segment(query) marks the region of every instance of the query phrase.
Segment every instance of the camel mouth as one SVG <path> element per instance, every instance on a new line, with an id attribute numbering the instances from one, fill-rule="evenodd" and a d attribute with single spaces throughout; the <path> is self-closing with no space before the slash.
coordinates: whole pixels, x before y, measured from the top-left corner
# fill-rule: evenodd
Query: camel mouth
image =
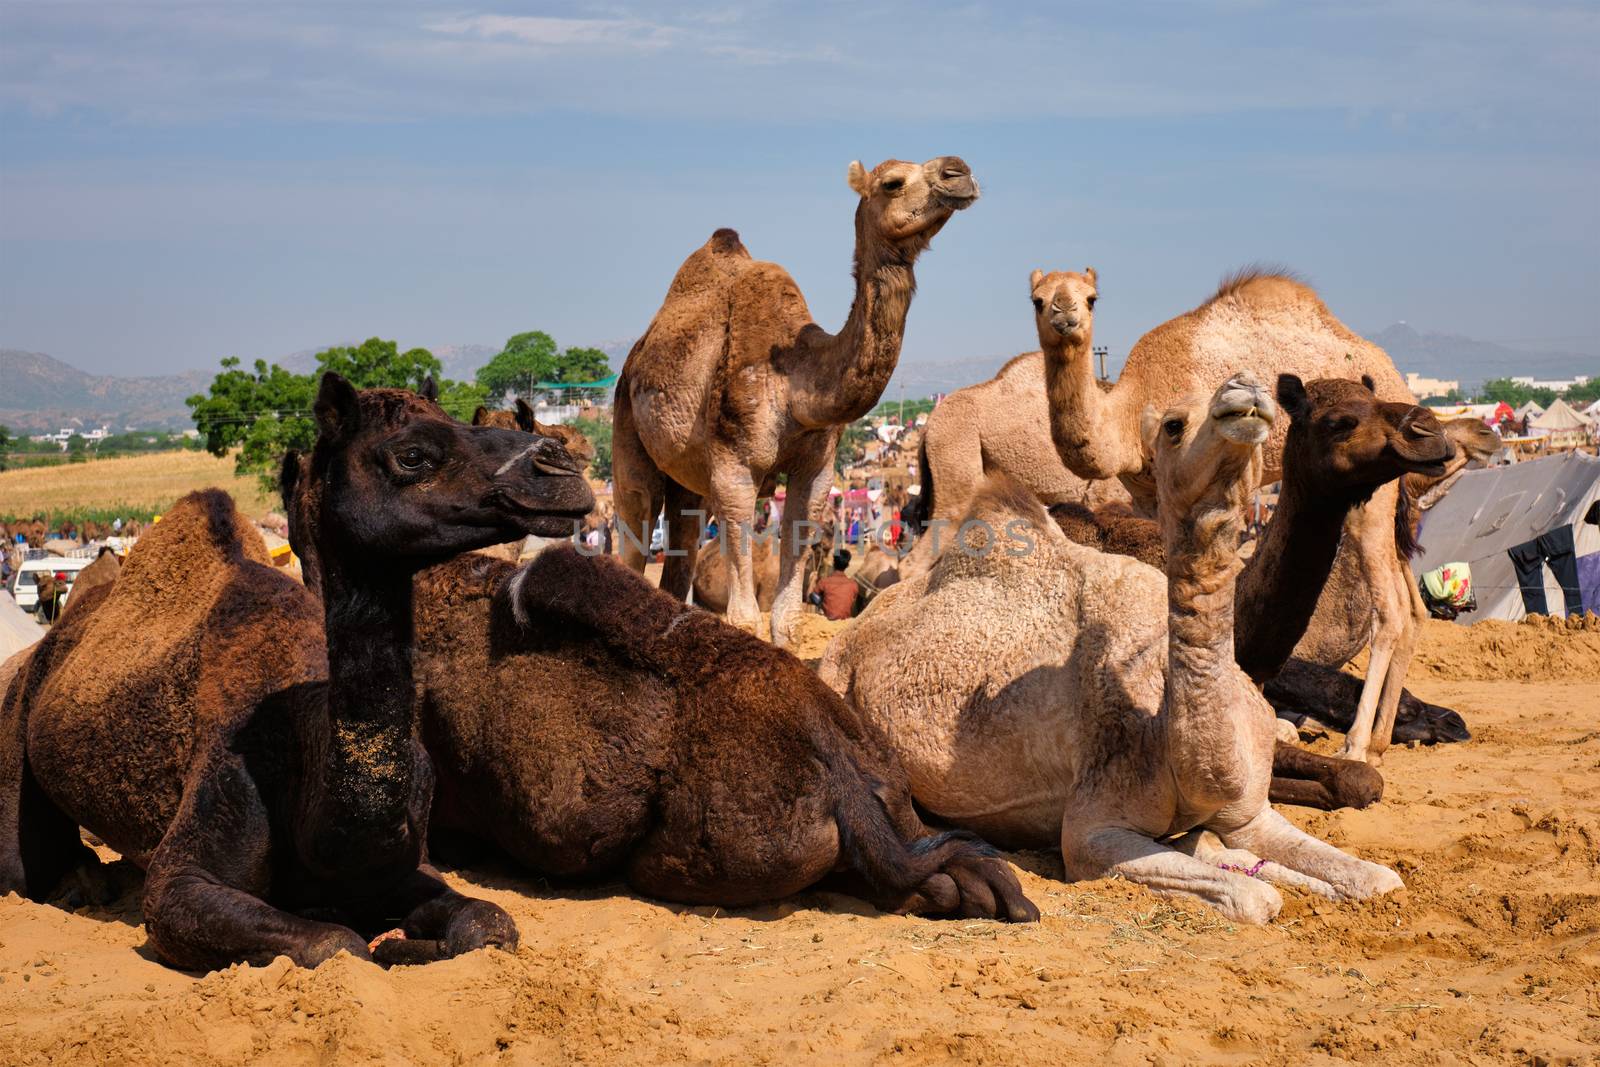
<path id="1" fill-rule="evenodd" d="M 526 493 L 519 487 L 500 485 L 493 487 L 483 500 L 484 506 L 507 515 L 514 523 L 539 536 L 564 536 L 572 532 L 576 524 L 592 511 L 595 503 L 593 494 L 585 480 L 575 475 L 563 475 L 545 480 L 554 484 L 543 487 L 546 491 L 531 495 Z"/>
<path id="2" fill-rule="evenodd" d="M 942 206 L 952 211 L 961 211 L 969 207 L 979 199 L 980 194 L 976 183 L 971 183 L 970 191 L 958 189 L 941 189 L 936 192 Z"/>

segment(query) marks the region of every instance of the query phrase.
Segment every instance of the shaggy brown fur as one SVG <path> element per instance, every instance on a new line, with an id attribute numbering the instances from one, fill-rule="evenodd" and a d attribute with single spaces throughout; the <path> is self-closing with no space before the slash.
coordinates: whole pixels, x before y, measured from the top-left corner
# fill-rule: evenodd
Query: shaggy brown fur
<path id="1" fill-rule="evenodd" d="M 666 899 L 727 905 L 772 899 L 798 891 L 840 868 L 840 886 L 891 910 L 1033 919 L 1037 917 L 1007 866 L 977 842 L 927 832 L 913 812 L 903 772 L 881 743 L 798 661 L 656 590 L 609 559 L 590 559 L 565 546 L 549 549 L 523 569 L 474 553 L 420 572 L 416 580 L 415 676 L 421 699 L 421 734 L 438 777 L 432 839 L 442 853 L 464 858 L 485 843 L 540 874 L 577 879 L 624 877 L 638 891 Z M 305 532 L 321 506 L 299 473 L 285 472 L 285 501 L 293 541 L 311 575 L 321 571 Z M 678 626 L 666 644 L 650 641 L 651 626 L 667 608 L 698 623 Z M 610 584 L 598 591 L 586 581 L 590 566 Z M 670 666 L 699 663 L 691 678 Z M 520 596 L 525 623 L 511 603 Z"/>
<path id="2" fill-rule="evenodd" d="M 539 873 L 586 878 L 621 876 L 646 895 L 690 903 L 749 904 L 795 893 L 838 871 L 850 876 L 854 890 L 887 910 L 957 914 L 1029 921 L 1039 917 L 1007 865 L 982 843 L 962 833 L 929 834 L 914 814 L 905 775 L 881 739 L 800 660 L 652 586 L 617 562 L 558 545 L 516 570 L 492 561 L 456 561 L 423 577 L 440 601 L 419 614 L 418 649 L 426 698 L 425 735 L 440 775 L 439 829 L 491 834 L 496 844 Z"/>
<path id="3" fill-rule="evenodd" d="M 64 610 L 69 611 L 80 603 L 89 590 L 114 583 L 121 569 L 121 561 L 115 553 L 108 549 L 103 549 L 95 561 L 78 573 L 73 583 L 71 593 Z"/>
<path id="4" fill-rule="evenodd" d="M 342 949 L 366 957 L 368 935 L 403 924 L 408 940 L 386 943 L 385 958 L 418 962 L 488 944 L 515 945 L 516 929 L 501 908 L 450 891 L 423 860 L 432 782 L 426 758 L 412 740 L 409 591 L 411 567 L 558 518 L 591 498 L 569 465 L 552 478 L 526 435 L 463 427 L 426 400 L 394 391 L 355 392 L 342 378 L 327 375 L 317 402 L 320 441 L 308 468 L 328 505 L 316 526 L 328 593 L 325 604 L 271 566 L 260 538 L 220 490 L 190 494 L 143 536 L 115 584 L 92 589 L 31 654 L 0 705 L 0 888 L 44 899 L 72 872 L 99 866 L 78 837 L 83 826 L 147 871 L 143 911 L 154 952 L 176 966 L 205 969 L 284 956 L 312 966 Z"/>

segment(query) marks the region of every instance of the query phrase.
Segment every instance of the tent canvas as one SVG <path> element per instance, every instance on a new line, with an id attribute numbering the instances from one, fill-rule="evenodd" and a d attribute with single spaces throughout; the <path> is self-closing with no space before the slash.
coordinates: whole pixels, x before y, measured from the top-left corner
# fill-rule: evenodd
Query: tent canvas
<path id="1" fill-rule="evenodd" d="M 44 637 L 46 631 L 33 618 L 19 607 L 9 592 L 0 588 L 0 663 Z"/>
<path id="2" fill-rule="evenodd" d="M 1591 419 L 1575 410 L 1562 399 L 1558 397 L 1549 408 L 1530 422 L 1530 428 L 1552 431 L 1583 429 L 1591 425 Z"/>
<path id="3" fill-rule="evenodd" d="M 1590 507 L 1600 498 L 1600 460 L 1577 451 L 1508 466 L 1465 471 L 1445 496 L 1424 514 L 1419 537 L 1424 549 L 1411 563 L 1418 576 L 1447 563 L 1461 561 L 1469 563 L 1479 610 L 1459 617 L 1462 625 L 1486 619 L 1518 620 L 1525 616 L 1522 596 L 1508 550 L 1561 526 L 1571 524 L 1580 568 L 1594 566 L 1581 561 L 1600 551 L 1600 527 L 1583 521 Z M 1563 611 L 1564 597 L 1548 565 L 1544 569 L 1546 601 L 1552 614 Z M 1586 609 L 1600 612 L 1600 605 L 1585 602 Z"/>

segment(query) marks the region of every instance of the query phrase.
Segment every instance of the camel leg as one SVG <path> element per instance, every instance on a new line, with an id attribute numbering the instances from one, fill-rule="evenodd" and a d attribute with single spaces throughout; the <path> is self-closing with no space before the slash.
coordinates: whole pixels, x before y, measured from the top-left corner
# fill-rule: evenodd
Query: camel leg
<path id="1" fill-rule="evenodd" d="M 645 450 L 633 426 L 630 405 L 626 402 L 625 391 L 619 383 L 616 399 L 613 440 L 614 503 L 623 562 L 637 573 L 643 573 L 649 558 L 649 548 L 653 525 L 665 502 L 665 479 Z"/>
<path id="2" fill-rule="evenodd" d="M 1381 799 L 1385 782 L 1377 770 L 1365 763 L 1328 757 L 1279 741 L 1274 749 L 1273 774 L 1269 795 L 1270 802 L 1334 810 L 1345 807 L 1364 808 Z"/>
<path id="3" fill-rule="evenodd" d="M 1410 580 L 1410 569 L 1406 563 L 1397 559 L 1394 563 L 1396 614 L 1401 627 L 1384 677 L 1369 749 L 1369 761 L 1374 765 L 1381 763 L 1381 755 L 1391 744 L 1405 680 L 1427 612 L 1415 583 Z"/>
<path id="4" fill-rule="evenodd" d="M 802 608 L 803 562 L 819 533 L 817 524 L 825 506 L 831 485 L 832 461 L 836 439 L 830 435 L 825 454 L 811 456 L 812 463 L 796 464 L 799 469 L 791 472 L 783 519 L 779 582 L 772 612 L 772 640 L 777 647 L 784 648 L 791 646 Z"/>
<path id="5" fill-rule="evenodd" d="M 1117 876 L 1147 887 L 1160 894 L 1190 896 L 1209 904 L 1231 920 L 1263 925 L 1277 915 L 1282 906 L 1282 896 L 1271 885 L 1179 852 L 1136 831 L 1120 827 L 1103 827 L 1088 829 L 1074 825 L 1074 815 L 1069 811 L 1064 822 L 1062 851 L 1068 879 L 1079 880 Z"/>
<path id="6" fill-rule="evenodd" d="M 423 863 L 378 904 L 376 911 L 384 915 L 401 915 L 405 939 L 382 941 L 373 952 L 375 961 L 385 965 L 420 963 L 449 958 L 490 945 L 515 952 L 520 940 L 514 921 L 504 910 L 488 901 L 464 896 L 448 887 L 433 867 Z"/>
<path id="7" fill-rule="evenodd" d="M 1404 887 L 1397 873 L 1388 868 L 1353 857 L 1299 829 L 1270 807 L 1266 807 L 1246 825 L 1230 831 L 1218 831 L 1225 846 L 1241 849 L 1328 884 L 1341 898 L 1364 899 Z"/>
<path id="8" fill-rule="evenodd" d="M 749 469 L 731 460 L 712 468 L 710 509 L 718 516 L 720 549 L 725 552 L 728 575 L 728 602 L 725 618 L 728 623 L 755 634 L 760 630 L 760 608 L 756 597 L 752 553 L 752 541 L 757 487 Z"/>
<path id="9" fill-rule="evenodd" d="M 701 496 L 686 489 L 670 479 L 665 480 L 665 512 L 667 527 L 665 560 L 660 587 L 675 596 L 687 600 L 693 577 L 700 539 L 706 524 L 706 517 Z"/>
<path id="10" fill-rule="evenodd" d="M 313 967 L 344 949 L 360 958 L 369 958 L 365 939 L 348 926 L 311 920 L 280 910 L 236 883 L 257 886 L 264 892 L 270 881 L 269 855 L 273 836 L 267 809 L 241 759 L 231 754 L 213 760 L 186 792 L 175 819 L 152 856 L 147 872 L 143 909 L 149 940 L 159 956 L 181 969 L 213 970 L 241 961 L 260 966 L 283 954 L 299 965 Z"/>
<path id="11" fill-rule="evenodd" d="M 1171 842 L 1174 849 L 1208 864 L 1277 884 L 1294 886 L 1331 899 L 1338 899 L 1338 893 L 1327 883 L 1319 879 L 1263 859 L 1246 850 L 1224 847 L 1211 831 L 1196 829 Z"/>

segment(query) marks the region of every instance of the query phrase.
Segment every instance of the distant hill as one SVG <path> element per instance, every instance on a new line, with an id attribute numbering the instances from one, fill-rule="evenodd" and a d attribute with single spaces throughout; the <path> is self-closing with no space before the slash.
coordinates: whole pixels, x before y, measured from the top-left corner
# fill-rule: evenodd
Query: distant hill
<path id="1" fill-rule="evenodd" d="M 77 425 L 92 428 L 108 423 L 116 432 L 128 427 L 182 429 L 191 425 L 184 398 L 205 388 L 213 375 L 208 371 L 191 371 L 180 374 L 145 377 L 92 376 L 46 354 L 0 348 L 0 423 L 20 432 L 41 433 Z"/>
<path id="2" fill-rule="evenodd" d="M 1422 333 L 1402 321 L 1370 335 L 1369 339 L 1386 350 L 1401 372 L 1414 372 L 1429 377 L 1460 380 L 1464 391 L 1470 391 L 1487 379 L 1516 375 L 1547 379 L 1567 378 L 1577 374 L 1600 375 L 1600 356 L 1570 352 L 1529 350 L 1447 334 Z"/>

